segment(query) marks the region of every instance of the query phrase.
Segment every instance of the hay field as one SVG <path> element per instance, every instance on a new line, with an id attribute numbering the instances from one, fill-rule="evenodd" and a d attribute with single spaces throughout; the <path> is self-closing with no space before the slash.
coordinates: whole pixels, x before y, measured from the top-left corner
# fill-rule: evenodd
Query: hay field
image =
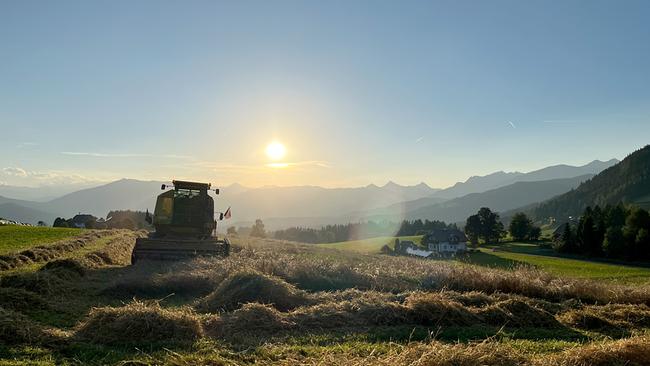
<path id="1" fill-rule="evenodd" d="M 532 268 L 501 270 L 466 264 L 354 253 L 315 246 L 267 240 L 234 239 L 233 255 L 225 259 L 199 259 L 175 263 L 143 262 L 131 267 L 127 262 L 135 237 L 141 233 L 121 231 L 96 240 L 104 243 L 95 251 L 60 257 L 31 270 L 2 272 L 0 282 L 0 364 L 179 365 L 411 365 L 650 365 L 650 287 L 630 286 L 568 278 L 560 278 Z"/>
<path id="2" fill-rule="evenodd" d="M 13 225 L 0 225 L 0 254 L 6 254 L 29 248 L 36 245 L 45 245 L 81 234 L 83 230 L 72 228 L 34 227 Z"/>
<path id="3" fill-rule="evenodd" d="M 614 263 L 603 262 L 586 258 L 565 256 L 559 255 L 551 249 L 540 248 L 538 244 L 514 242 L 505 242 L 497 244 L 482 245 L 477 253 L 471 253 L 458 259 L 463 262 L 482 266 L 509 269 L 520 266 L 532 266 L 543 270 L 555 275 L 597 280 L 604 280 L 609 282 L 629 284 L 650 284 L 650 267 L 632 264 Z M 366 254 L 378 254 L 383 245 L 394 246 L 395 237 L 379 237 L 367 239 L 327 244 L 317 244 L 325 248 L 332 248 L 358 252 Z M 422 236 L 399 237 L 400 240 L 409 240 L 419 243 Z"/>

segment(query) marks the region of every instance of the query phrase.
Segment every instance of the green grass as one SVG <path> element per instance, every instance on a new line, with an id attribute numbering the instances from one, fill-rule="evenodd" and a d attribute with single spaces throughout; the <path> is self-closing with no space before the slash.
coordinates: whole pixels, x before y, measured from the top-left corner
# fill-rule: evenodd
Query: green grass
<path id="1" fill-rule="evenodd" d="M 467 262 L 484 266 L 507 268 L 519 265 L 531 265 L 542 269 L 552 274 L 579 278 L 600 279 L 623 283 L 643 283 L 650 282 L 650 268 L 619 264 L 606 263 L 588 260 L 568 258 L 556 256 L 552 249 L 544 249 L 534 244 L 522 243 L 505 243 L 500 245 L 481 248 L 479 253 L 470 253 Z"/>
<path id="2" fill-rule="evenodd" d="M 380 237 L 365 239 L 332 243 L 318 245 L 325 248 L 329 248 L 347 250 L 368 254 L 379 253 L 381 248 L 385 245 L 389 245 L 393 249 L 395 240 L 397 238 L 401 240 L 409 240 L 420 244 L 421 236 L 403 236 L 401 237 Z"/>
<path id="3" fill-rule="evenodd" d="M 0 254 L 5 254 L 22 250 L 38 245 L 48 244 L 77 235 L 81 233 L 81 229 L 63 228 L 37 227 L 10 225 L 0 226 Z"/>
<path id="4" fill-rule="evenodd" d="M 542 248 L 537 244 L 514 242 L 508 242 L 495 245 L 489 245 L 481 248 L 479 252 L 469 254 L 468 258 L 462 261 L 482 266 L 504 268 L 508 269 L 522 265 L 534 266 L 556 275 L 593 279 L 599 279 L 622 283 L 650 283 L 650 268 L 622 264 L 606 263 L 584 259 L 579 259 L 560 257 L 551 249 Z M 334 248 L 368 254 L 379 253 L 382 246 L 386 244 L 392 247 L 394 243 L 395 237 L 378 237 L 374 238 L 318 245 L 327 248 Z M 419 243 L 422 236 L 400 237 L 400 240 L 411 240 Z"/>

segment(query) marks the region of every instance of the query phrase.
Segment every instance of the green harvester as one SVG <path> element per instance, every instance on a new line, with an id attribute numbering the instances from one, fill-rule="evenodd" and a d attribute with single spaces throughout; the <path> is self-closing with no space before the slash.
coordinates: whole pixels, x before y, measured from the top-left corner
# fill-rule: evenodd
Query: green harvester
<path id="1" fill-rule="evenodd" d="M 202 183 L 174 180 L 170 190 L 166 190 L 171 186 L 163 184 L 161 188 L 166 191 L 158 196 L 155 207 L 153 218 L 147 211 L 147 220 L 156 229 L 145 238 L 138 238 L 132 254 L 132 264 L 142 260 L 177 260 L 199 256 L 229 256 L 230 244 L 227 238 L 219 239 L 216 235 L 216 224 L 213 199 L 208 193 L 211 189 L 210 183 Z M 214 193 L 219 194 L 219 190 L 215 188 Z M 223 219 L 222 212 L 219 216 L 219 220 Z"/>

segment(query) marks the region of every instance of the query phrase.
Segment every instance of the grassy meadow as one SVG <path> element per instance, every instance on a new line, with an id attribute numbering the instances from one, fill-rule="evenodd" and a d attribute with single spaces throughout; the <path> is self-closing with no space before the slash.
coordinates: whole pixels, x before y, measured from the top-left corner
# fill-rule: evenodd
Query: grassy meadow
<path id="1" fill-rule="evenodd" d="M 81 229 L 65 228 L 39 227 L 35 227 L 12 225 L 0 225 L 0 254 L 4 254 L 26 249 L 36 245 L 45 245 L 80 234 Z"/>
<path id="2" fill-rule="evenodd" d="M 340 242 L 323 244 L 318 244 L 321 246 L 326 248 L 346 250 L 369 254 L 379 253 L 381 248 L 385 245 L 387 245 L 393 249 L 396 239 L 413 241 L 419 244 L 421 240 L 421 236 L 404 236 L 400 237 L 380 237 L 365 239 Z"/>
<path id="3" fill-rule="evenodd" d="M 629 264 L 611 263 L 571 257 L 559 256 L 551 249 L 543 248 L 533 243 L 505 242 L 501 244 L 481 246 L 478 252 L 470 253 L 466 256 L 455 260 L 461 262 L 482 266 L 509 269 L 524 266 L 532 266 L 556 275 L 633 284 L 638 283 L 650 283 L 650 267 L 646 267 Z M 382 237 L 328 244 L 319 244 L 319 246 L 359 252 L 369 254 L 378 254 L 384 244 L 394 245 L 395 237 Z M 422 239 L 418 235 L 409 237 L 400 237 L 400 240 L 411 240 L 417 243 Z"/>
<path id="4" fill-rule="evenodd" d="M 491 268 L 466 263 L 369 254 L 320 246 L 250 238 L 233 238 L 232 254 L 226 258 L 200 258 L 179 262 L 143 262 L 128 264 L 135 238 L 143 233 L 120 230 L 83 234 L 84 246 L 58 253 L 55 259 L 40 259 L 22 265 L 23 271 L 0 271 L 0 364 L 13 365 L 361 365 L 645 365 L 650 348 L 650 286 L 630 285 L 553 275 L 533 267 Z"/>

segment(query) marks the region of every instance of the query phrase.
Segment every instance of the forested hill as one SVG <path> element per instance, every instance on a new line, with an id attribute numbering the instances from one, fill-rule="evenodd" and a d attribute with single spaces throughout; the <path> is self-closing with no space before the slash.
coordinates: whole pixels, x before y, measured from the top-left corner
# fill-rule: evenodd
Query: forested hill
<path id="1" fill-rule="evenodd" d="M 614 204 L 621 202 L 626 203 L 637 203 L 650 200 L 650 144 L 629 155 L 621 162 L 603 171 L 591 179 L 583 183 L 575 189 L 544 202 L 533 209 L 533 215 L 539 219 L 552 216 L 564 221 L 569 216 L 579 216 L 587 206 Z"/>

